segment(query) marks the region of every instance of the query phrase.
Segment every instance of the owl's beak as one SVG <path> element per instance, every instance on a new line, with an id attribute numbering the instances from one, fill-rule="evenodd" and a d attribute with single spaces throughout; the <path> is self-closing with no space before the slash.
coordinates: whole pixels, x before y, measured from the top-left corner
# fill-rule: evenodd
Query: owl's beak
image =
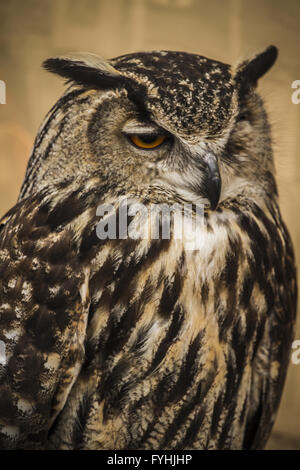
<path id="1" fill-rule="evenodd" d="M 220 196 L 221 188 L 221 180 L 219 170 L 217 157 L 212 153 L 207 153 L 204 158 L 206 164 L 205 179 L 205 195 L 210 202 L 211 210 L 215 210 L 217 208 Z"/>

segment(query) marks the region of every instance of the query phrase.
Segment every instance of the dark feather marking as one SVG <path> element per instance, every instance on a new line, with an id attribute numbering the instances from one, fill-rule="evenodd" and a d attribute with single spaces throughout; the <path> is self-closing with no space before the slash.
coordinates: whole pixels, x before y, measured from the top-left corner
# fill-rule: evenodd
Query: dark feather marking
<path id="1" fill-rule="evenodd" d="M 22 250 L 23 254 L 29 258 L 33 257 L 34 253 L 36 249 L 36 244 L 32 241 L 25 241 L 27 242 L 22 242 Z"/>
<path id="2" fill-rule="evenodd" d="M 177 338 L 183 323 L 184 319 L 184 313 L 181 306 L 177 305 L 174 310 L 171 317 L 172 318 L 170 326 L 164 338 L 159 345 L 153 360 L 148 370 L 146 371 L 145 376 L 150 375 L 163 360 L 165 357 L 168 350 L 170 346 Z"/>
<path id="3" fill-rule="evenodd" d="M 110 317 L 107 326 L 107 331 L 109 332 L 105 346 L 102 353 L 103 362 L 104 361 L 121 350 L 128 340 L 137 321 L 142 312 L 138 301 L 136 301 L 128 307 L 122 316 L 120 320 L 116 319 L 112 313 Z"/>
<path id="4" fill-rule="evenodd" d="M 46 284 L 40 284 L 38 277 L 36 281 L 32 283 L 33 285 L 33 299 L 36 304 L 44 305 L 44 304 L 49 295 L 49 286 Z"/>
<path id="5" fill-rule="evenodd" d="M 26 240 L 32 232 L 34 230 L 36 230 L 35 224 L 34 226 L 32 226 L 32 222 L 29 218 L 25 216 L 20 226 L 19 227 L 17 235 L 18 235 L 19 240 Z"/>
<path id="6" fill-rule="evenodd" d="M 93 403 L 93 396 L 85 393 L 81 399 L 79 405 L 76 415 L 76 420 L 75 418 L 72 433 L 72 441 L 74 450 L 78 450 L 84 448 L 84 443 L 85 431 L 87 423 L 89 418 Z"/>
<path id="7" fill-rule="evenodd" d="M 27 333 L 29 334 L 37 348 L 44 352 L 52 350 L 56 342 L 56 331 L 55 318 L 54 314 L 49 314 L 49 310 L 45 307 L 40 307 L 35 313 L 28 318 L 25 324 L 25 328 Z"/>
<path id="8" fill-rule="evenodd" d="M 181 274 L 177 271 L 174 275 L 173 279 L 171 280 L 167 278 L 165 281 L 164 288 L 160 301 L 159 308 L 159 314 L 164 318 L 168 318 L 175 306 L 178 300 L 182 287 L 182 278 Z"/>
<path id="9" fill-rule="evenodd" d="M 88 381 L 89 376 L 94 374 L 95 369 L 99 351 L 99 343 L 98 338 L 94 338 L 85 342 L 85 354 L 84 361 L 81 368 L 81 372 L 80 372 L 83 378 Z"/>
<path id="10" fill-rule="evenodd" d="M 235 356 L 233 351 L 231 349 L 230 354 L 227 358 L 227 362 L 226 367 L 227 368 L 226 375 L 225 391 L 224 400 L 224 408 L 228 408 L 229 407 L 235 392 L 236 390 L 237 385 L 235 370 Z"/>
<path id="11" fill-rule="evenodd" d="M 242 425 L 244 421 L 246 416 L 246 412 L 248 407 L 249 402 L 249 398 L 248 394 L 246 394 L 243 405 L 239 418 L 239 424 Z"/>
<path id="12" fill-rule="evenodd" d="M 208 371 L 205 381 L 201 381 L 194 396 L 186 403 L 183 404 L 180 410 L 171 424 L 166 428 L 164 438 L 160 444 L 161 449 L 167 448 L 178 431 L 181 425 L 185 422 L 188 417 L 193 411 L 195 407 L 201 403 L 203 408 L 205 406 L 204 401 L 207 394 L 214 380 L 215 376 L 215 372 L 216 369 Z"/>
<path id="13" fill-rule="evenodd" d="M 224 281 L 225 285 L 229 287 L 236 284 L 239 261 L 239 256 L 241 248 L 240 241 L 233 240 L 229 239 L 229 246 L 227 256 L 226 254 L 225 266 L 224 270 L 222 274 L 222 280 Z"/>
<path id="14" fill-rule="evenodd" d="M 98 292 L 102 290 L 104 286 L 112 282 L 114 278 L 114 274 L 116 266 L 118 260 L 109 255 L 101 267 L 91 277 L 89 286 L 91 293 Z M 95 303 L 93 303 L 91 308 L 94 308 Z"/>
<path id="15" fill-rule="evenodd" d="M 146 326 L 142 326 L 144 327 L 139 328 L 136 338 L 132 345 L 130 349 L 130 353 L 134 355 L 140 355 L 140 350 L 143 346 L 145 341 L 148 337 L 150 331 L 153 326 L 153 323 L 150 323 Z"/>
<path id="16" fill-rule="evenodd" d="M 201 297 L 203 304 L 204 305 L 205 305 L 208 299 L 209 291 L 209 287 L 208 283 L 204 282 L 201 288 Z"/>
<path id="17" fill-rule="evenodd" d="M 274 305 L 274 294 L 272 285 L 268 279 L 269 267 L 267 268 L 265 267 L 265 263 L 262 256 L 262 251 L 267 252 L 267 246 L 258 246 L 255 242 L 251 242 L 251 247 L 252 253 L 254 257 L 254 260 L 249 258 L 248 259 L 249 266 L 253 277 L 258 284 L 260 289 L 264 295 L 268 306 L 268 310 L 271 311 Z"/>
<path id="18" fill-rule="evenodd" d="M 135 277 L 133 273 L 131 277 L 129 271 L 128 277 L 124 275 L 120 278 L 117 276 L 115 276 L 116 284 L 115 288 L 112 294 L 111 303 L 110 308 L 113 308 L 116 303 L 120 305 L 124 305 L 125 306 L 129 304 L 134 295 L 136 288 Z M 139 301 L 141 304 L 140 300 Z"/>
<path id="19" fill-rule="evenodd" d="M 254 252 L 254 255 L 257 262 L 259 261 L 258 265 L 262 264 L 266 270 L 269 270 L 270 266 L 268 254 L 269 241 L 266 235 L 263 234 L 258 225 L 254 220 L 254 219 L 249 216 L 243 215 L 245 214 L 240 214 L 239 221 L 242 227 L 246 232 L 252 242 L 251 247 Z M 258 253 L 259 260 L 255 257 Z"/>
<path id="20" fill-rule="evenodd" d="M 114 273 L 115 267 L 113 262 L 112 261 L 110 256 L 108 256 L 104 263 L 91 279 L 90 288 L 92 293 L 96 291 L 100 291 L 102 287 L 109 284 L 114 278 Z"/>
<path id="21" fill-rule="evenodd" d="M 242 331 L 240 319 L 236 324 L 233 329 L 232 336 L 232 340 L 231 344 L 235 354 L 235 369 L 236 379 L 237 383 L 238 383 L 242 375 L 247 354 L 247 347 L 248 343 L 246 343 L 244 335 Z"/>
<path id="22" fill-rule="evenodd" d="M 84 259 L 87 260 L 92 258 L 95 254 L 95 249 L 102 247 L 104 243 L 107 243 L 107 240 L 101 240 L 97 235 L 96 229 L 99 222 L 99 217 L 95 216 L 86 226 L 82 234 L 82 240 L 79 249 L 79 255 L 80 259 Z M 81 204 L 87 204 L 82 202 Z"/>
<path id="23" fill-rule="evenodd" d="M 38 210 L 36 214 L 35 213 L 34 221 L 35 227 L 39 227 L 47 225 L 47 221 L 50 209 L 50 205 L 49 201 L 48 201 L 43 198 L 41 198 L 41 199 L 38 203 Z"/>
<path id="24" fill-rule="evenodd" d="M 64 305 L 60 308 L 56 308 L 55 311 L 55 320 L 58 327 L 61 331 L 62 332 L 64 331 L 70 321 L 72 317 L 71 318 L 72 313 L 69 312 L 65 305 Z"/>
<path id="25" fill-rule="evenodd" d="M 8 309 L 0 311 L 0 324 L 4 325 L 8 323 L 13 323 L 13 321 L 17 318 L 15 310 L 13 308 L 9 308 L 11 309 Z M 1 382 L 1 378 L 0 380 Z"/>
<path id="26" fill-rule="evenodd" d="M 201 345 L 201 341 L 204 335 L 205 330 L 202 330 L 194 339 L 190 345 L 186 356 L 183 361 L 177 380 L 173 388 L 171 388 L 166 398 L 166 404 L 174 402 L 180 399 L 180 397 L 184 396 L 187 392 L 192 383 L 194 379 L 197 368 L 197 359 Z"/>
<path id="27" fill-rule="evenodd" d="M 265 329 L 265 325 L 266 319 L 262 320 L 257 326 L 256 331 L 256 337 L 254 341 L 253 346 L 252 361 L 256 356 L 257 352 L 259 345 L 260 345 L 264 335 Z"/>
<path id="28" fill-rule="evenodd" d="M 47 237 L 49 235 L 49 231 L 48 227 L 44 226 L 45 227 L 34 227 L 29 234 L 29 236 L 30 240 L 34 241 L 38 241 L 42 239 Z"/>
<path id="29" fill-rule="evenodd" d="M 190 449 L 191 443 L 192 443 L 196 440 L 207 411 L 205 406 L 202 406 L 199 411 L 193 419 L 188 428 L 187 429 L 186 434 L 183 439 L 179 442 L 177 443 L 176 448 L 180 450 Z"/>
<path id="30" fill-rule="evenodd" d="M 259 401 L 259 404 L 257 409 L 254 414 L 250 419 L 248 417 L 247 422 L 247 424 L 245 428 L 245 432 L 242 447 L 243 450 L 248 450 L 253 449 L 253 445 L 254 443 L 255 437 L 260 426 L 261 420 L 263 413 L 263 403 L 265 403 L 265 400 L 261 398 Z"/>
<path id="31" fill-rule="evenodd" d="M 146 305 L 151 301 L 155 292 L 155 286 L 152 279 L 151 280 L 151 276 L 149 276 L 146 281 L 142 292 L 140 296 L 140 300 L 141 304 Z"/>
<path id="32" fill-rule="evenodd" d="M 62 281 L 68 277 L 66 265 L 62 264 L 58 264 L 52 265 L 50 270 L 48 271 L 46 263 L 42 263 L 39 267 L 39 269 L 35 269 L 31 263 L 31 259 L 27 259 L 22 262 L 20 268 L 23 272 L 27 272 L 27 280 L 33 283 L 33 287 L 38 290 L 40 285 L 48 285 L 48 287 L 56 286 L 58 282 Z"/>
<path id="33" fill-rule="evenodd" d="M 63 236 L 62 236 L 52 244 L 48 244 L 44 246 L 37 250 L 37 253 L 42 260 L 49 262 L 53 265 L 57 266 L 63 262 L 65 264 L 74 260 L 74 254 L 76 257 L 76 246 L 74 241 L 72 231 L 68 232 L 64 231 Z"/>
<path id="34" fill-rule="evenodd" d="M 223 393 L 220 393 L 217 398 L 214 405 L 211 423 L 211 436 L 214 437 L 217 433 L 220 422 L 220 418 L 222 413 L 224 410 L 223 401 L 223 397 L 224 399 Z"/>
<path id="35" fill-rule="evenodd" d="M 235 392 L 236 391 L 232 392 L 231 399 L 228 405 L 229 406 L 223 409 L 227 410 L 227 415 L 222 426 L 222 429 L 217 443 L 216 444 L 216 448 L 221 450 L 222 449 L 230 449 L 231 435 L 230 433 L 235 414 L 235 411 L 237 403 L 236 400 L 232 400 L 232 395 L 233 397 Z"/>
<path id="36" fill-rule="evenodd" d="M 251 295 L 253 290 L 254 284 L 254 277 L 248 271 L 244 276 L 242 288 L 240 296 L 240 303 L 242 307 L 248 308 Z"/>
<path id="37" fill-rule="evenodd" d="M 273 216 L 273 220 L 270 220 L 264 212 L 257 204 L 253 204 L 252 209 L 253 215 L 257 217 L 257 218 L 264 226 L 266 231 L 270 238 L 273 238 L 273 234 L 277 233 L 276 227 L 280 229 L 281 231 L 281 225 L 278 225 L 278 215 L 275 215 L 273 211 L 272 210 L 270 211 Z"/>
<path id="38" fill-rule="evenodd" d="M 63 224 L 64 226 L 82 213 L 86 209 L 87 205 L 86 199 L 78 198 L 79 191 L 78 189 L 74 191 L 60 202 L 56 204 L 54 208 L 50 212 L 48 216 L 47 222 L 51 230 L 55 230 L 58 227 Z"/>
<path id="39" fill-rule="evenodd" d="M 1 260 L 0 267 L 0 280 L 5 278 L 10 269 L 11 269 L 10 260 L 11 259 L 7 258 L 3 260 Z"/>
<path id="40" fill-rule="evenodd" d="M 235 320 L 236 314 L 236 309 L 235 304 L 230 304 L 230 297 L 226 292 L 227 296 L 225 304 L 217 297 L 219 296 L 214 296 L 214 308 L 219 327 L 219 338 L 220 342 L 228 341 L 228 337 L 231 333 L 232 326 Z M 224 289 L 223 282 L 220 288 Z"/>
<path id="41" fill-rule="evenodd" d="M 80 298 L 78 282 L 73 279 L 69 279 L 63 283 L 58 292 L 53 295 L 49 293 L 45 299 L 44 298 L 44 303 L 51 309 L 55 310 L 64 306 L 67 308 L 70 303 L 75 301 L 77 297 L 78 303 L 81 303 L 81 298 Z"/>
<path id="42" fill-rule="evenodd" d="M 104 422 L 109 418 L 110 414 L 118 406 L 115 403 L 115 398 L 118 393 L 123 382 L 122 380 L 126 374 L 130 367 L 130 363 L 126 357 L 121 358 L 113 369 L 103 373 L 103 377 L 99 385 L 99 399 L 104 401 L 103 414 L 103 418 Z"/>
<path id="43" fill-rule="evenodd" d="M 248 310 L 246 316 L 246 327 L 245 340 L 246 344 L 252 344 L 253 338 L 256 332 L 258 324 L 258 315 L 257 310 L 251 307 L 251 305 L 248 305 Z"/>
<path id="44" fill-rule="evenodd" d="M 263 291 L 265 298 L 267 304 L 268 312 L 270 312 L 273 310 L 275 301 L 275 295 L 274 288 L 276 287 L 271 281 L 267 281 L 264 286 L 264 290 Z"/>
<path id="45" fill-rule="evenodd" d="M 0 410 L 0 414 L 2 419 L 3 417 L 5 422 L 7 419 L 7 423 L 10 423 L 11 421 L 14 417 L 16 413 L 16 408 L 13 402 L 13 397 L 9 388 L 9 387 L 4 386 L 0 381 L 1 385 L 1 391 Z"/>
<path id="46" fill-rule="evenodd" d="M 44 362 L 41 353 L 37 353 L 36 349 L 32 347 L 30 343 L 28 343 L 28 337 L 24 336 L 19 339 L 19 340 L 15 348 L 13 355 L 9 360 L 8 365 L 8 376 L 13 383 L 15 390 L 21 393 L 24 398 L 35 396 L 40 396 L 41 389 L 40 382 L 40 373 L 43 368 L 43 364 Z M 10 376 L 12 371 L 17 371 L 17 375 L 10 377 Z"/>

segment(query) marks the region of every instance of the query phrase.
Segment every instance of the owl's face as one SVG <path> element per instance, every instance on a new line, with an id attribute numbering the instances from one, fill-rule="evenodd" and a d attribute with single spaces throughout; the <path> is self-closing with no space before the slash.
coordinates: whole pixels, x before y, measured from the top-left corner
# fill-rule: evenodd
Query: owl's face
<path id="1" fill-rule="evenodd" d="M 277 191 L 274 183 L 270 133 L 262 102 L 255 90 L 256 82 L 271 66 L 276 58 L 276 49 L 271 47 L 250 61 L 246 61 L 235 68 L 197 55 L 168 51 L 127 55 L 105 62 L 93 56 L 82 59 L 49 59 L 45 64 L 46 68 L 72 80 L 73 84 L 51 113 L 44 127 L 53 127 L 50 140 L 44 131 L 46 160 L 42 156 L 41 143 L 31 159 L 39 158 L 39 169 L 31 179 L 31 185 L 23 189 L 23 197 L 30 191 L 70 178 L 76 179 L 80 185 L 89 179 L 97 176 L 111 194 L 136 196 L 162 202 L 169 200 L 202 203 L 214 211 L 223 200 L 244 193 L 256 195 L 273 193 Z"/>

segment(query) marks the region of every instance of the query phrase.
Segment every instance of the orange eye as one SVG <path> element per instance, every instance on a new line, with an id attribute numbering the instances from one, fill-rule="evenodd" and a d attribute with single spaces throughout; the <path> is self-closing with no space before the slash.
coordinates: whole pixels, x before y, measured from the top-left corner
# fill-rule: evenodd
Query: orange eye
<path id="1" fill-rule="evenodd" d="M 130 135 L 129 138 L 134 145 L 140 148 L 147 149 L 152 149 L 156 148 L 162 144 L 165 141 L 166 137 L 162 135 L 148 135 L 144 134 L 146 135 Z"/>

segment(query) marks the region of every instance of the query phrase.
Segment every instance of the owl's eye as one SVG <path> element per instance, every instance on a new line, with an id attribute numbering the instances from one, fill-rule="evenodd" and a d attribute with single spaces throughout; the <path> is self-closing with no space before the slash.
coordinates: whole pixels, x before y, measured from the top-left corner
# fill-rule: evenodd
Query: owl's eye
<path id="1" fill-rule="evenodd" d="M 152 134 L 138 134 L 140 135 L 134 134 L 136 135 L 129 135 L 128 137 L 129 139 L 136 147 L 144 149 L 154 149 L 158 147 L 163 144 L 166 139 L 166 136 L 162 135 Z"/>

